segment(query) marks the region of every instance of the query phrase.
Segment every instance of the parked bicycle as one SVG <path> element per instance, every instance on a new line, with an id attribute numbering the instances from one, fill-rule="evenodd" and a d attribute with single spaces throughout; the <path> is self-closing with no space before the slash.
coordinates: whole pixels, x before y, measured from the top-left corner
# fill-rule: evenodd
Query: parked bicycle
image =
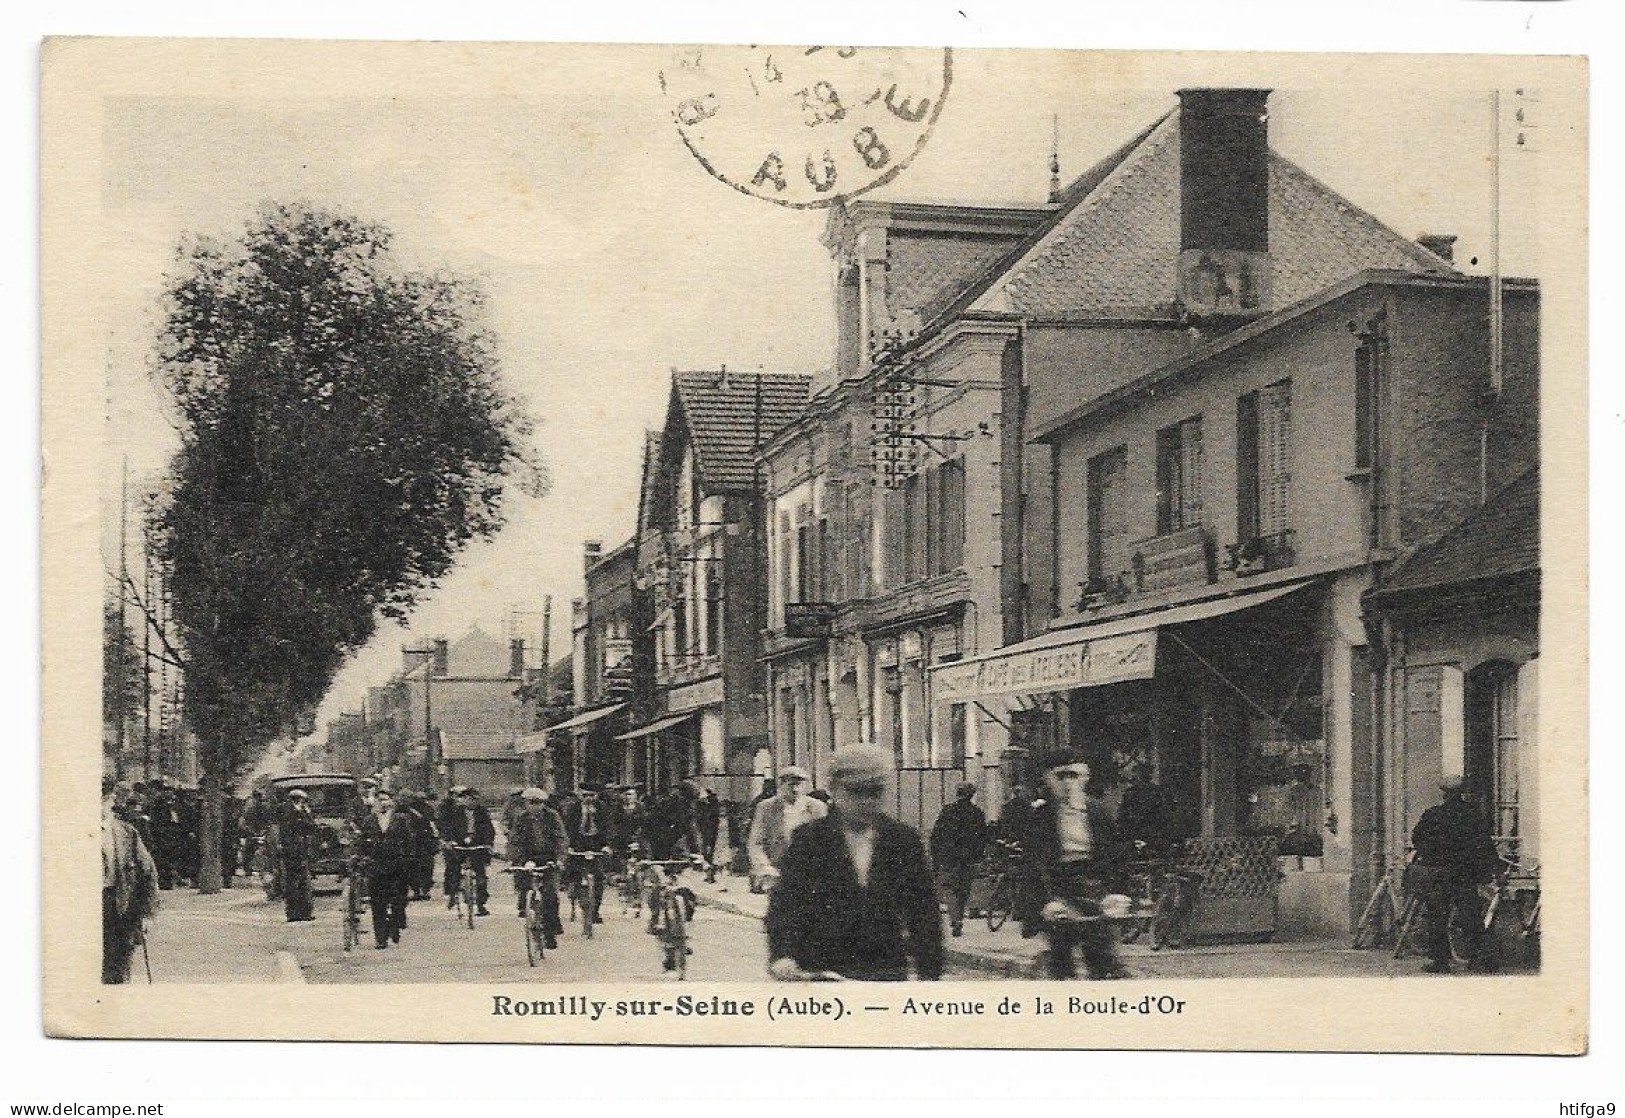
<path id="1" fill-rule="evenodd" d="M 594 938 L 594 924 L 599 922 L 599 911 L 601 900 L 601 878 L 595 871 L 595 861 L 609 856 L 608 850 L 590 851 L 569 850 L 568 854 L 571 878 L 569 891 L 572 922 L 579 917 L 582 925 L 582 933 L 585 938 Z"/>
<path id="2" fill-rule="evenodd" d="M 1023 869 L 1023 850 L 1018 842 L 999 839 L 994 842 L 990 861 L 992 878 L 985 910 L 985 918 L 990 931 L 997 932 L 1014 912 L 1017 889 Z"/>
<path id="3" fill-rule="evenodd" d="M 1127 871 L 1131 907 L 1127 916 L 1120 921 L 1120 935 L 1124 943 L 1134 943 L 1143 935 L 1147 935 L 1153 950 L 1183 945 L 1194 922 L 1202 876 L 1167 860 L 1157 859 L 1130 864 Z"/>
<path id="4" fill-rule="evenodd" d="M 659 938 L 662 956 L 662 970 L 676 973 L 679 980 L 684 980 L 692 949 L 689 945 L 688 927 L 696 905 L 693 891 L 677 884 L 682 871 L 689 868 L 703 868 L 704 860 L 696 855 L 684 859 L 646 860 L 638 863 L 640 875 L 645 884 L 650 920 L 647 930 Z"/>
<path id="5" fill-rule="evenodd" d="M 472 930 L 475 925 L 475 919 L 479 906 L 479 882 L 472 855 L 481 852 L 491 852 L 493 848 L 488 845 L 464 845 L 453 843 L 443 843 L 443 850 L 463 853 L 457 889 L 453 896 L 455 918 Z"/>

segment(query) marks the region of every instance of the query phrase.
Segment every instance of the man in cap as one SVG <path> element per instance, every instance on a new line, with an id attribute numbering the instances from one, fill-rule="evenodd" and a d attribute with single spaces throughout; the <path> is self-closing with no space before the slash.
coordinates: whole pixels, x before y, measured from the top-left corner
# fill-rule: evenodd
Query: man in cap
<path id="1" fill-rule="evenodd" d="M 829 767 L 833 808 L 827 816 L 810 820 L 796 829 L 782 861 L 780 881 L 772 892 L 765 921 L 769 942 L 769 973 L 779 980 L 802 980 L 827 971 L 855 980 L 905 980 L 912 962 L 917 978 L 939 979 L 943 965 L 942 929 L 925 848 L 915 830 L 888 817 L 883 809 L 892 762 L 891 754 L 871 746 L 854 746 L 835 753 Z"/>
<path id="2" fill-rule="evenodd" d="M 446 863 L 443 884 L 449 907 L 454 907 L 465 857 L 472 867 L 476 878 L 476 908 L 478 915 L 490 915 L 487 908 L 488 894 L 487 869 L 495 839 L 495 826 L 489 811 L 480 801 L 476 789 L 459 784 L 453 790 L 454 805 L 449 814 L 450 828 L 442 828 L 441 840 L 448 844 L 445 854 Z M 456 849 L 477 846 L 484 849 Z"/>
<path id="3" fill-rule="evenodd" d="M 605 804 L 600 801 L 599 786 L 589 783 L 580 785 L 576 801 L 569 806 L 563 818 L 571 850 L 582 852 L 609 850 L 613 817 Z M 594 893 L 600 905 L 604 889 L 605 860 L 600 858 L 586 860 L 586 871 L 594 878 L 596 887 Z M 568 869 L 570 882 L 579 880 L 582 859 L 573 859 Z M 602 923 L 602 917 L 594 910 L 592 917 L 595 923 Z"/>
<path id="4" fill-rule="evenodd" d="M 1462 914 L 1457 924 L 1470 967 L 1487 970 L 1489 961 L 1484 957 L 1482 943 L 1482 908 L 1477 886 L 1494 880 L 1503 865 L 1484 818 L 1471 801 L 1459 776 L 1451 776 L 1441 781 L 1442 802 L 1424 811 L 1410 838 L 1416 855 L 1407 875 L 1407 889 L 1415 889 L 1422 896 L 1426 920 L 1425 940 L 1430 960 L 1423 969 L 1430 973 L 1448 973 L 1452 965 L 1449 915 L 1454 906 Z"/>
<path id="5" fill-rule="evenodd" d="M 406 811 L 397 807 L 393 795 L 383 788 L 375 788 L 372 795 L 372 811 L 359 829 L 359 850 L 366 863 L 368 898 L 372 916 L 376 948 L 382 950 L 391 942 L 399 943 L 401 930 L 405 927 L 408 886 L 412 872 L 417 829 Z"/>
<path id="6" fill-rule="evenodd" d="M 1110 891 L 1107 884 L 1113 869 L 1114 838 L 1110 816 L 1087 792 L 1089 769 L 1081 756 L 1069 750 L 1053 750 L 1042 761 L 1047 795 L 1035 805 L 1027 824 L 1025 850 L 1030 876 L 1037 883 L 1042 905 L 1036 916 L 1049 941 L 1048 968 L 1050 978 L 1075 978 L 1074 949 L 1080 947 L 1090 979 L 1120 978 L 1127 974 L 1116 956 L 1111 929 L 1098 903 Z"/>
<path id="7" fill-rule="evenodd" d="M 550 862 L 559 868 L 563 865 L 570 846 L 565 825 L 557 813 L 548 806 L 546 794 L 539 788 L 529 787 L 521 791 L 521 801 L 526 809 L 515 820 L 510 836 L 509 857 L 513 866 L 544 865 Z M 556 947 L 556 938 L 563 930 L 559 912 L 557 887 L 546 887 L 541 890 L 546 932 L 545 947 Z M 519 916 L 526 914 L 531 875 L 525 871 L 514 874 Z"/>
<path id="8" fill-rule="evenodd" d="M 112 772 L 108 770 L 102 781 L 102 818 L 101 841 L 103 880 L 102 928 L 103 932 L 102 982 L 119 985 L 129 981 L 131 958 L 143 939 L 143 924 L 157 912 L 159 896 L 158 874 L 150 853 L 135 827 L 120 817 L 115 810 L 116 785 Z"/>
<path id="9" fill-rule="evenodd" d="M 303 789 L 295 788 L 288 792 L 286 807 L 278 828 L 278 843 L 286 920 L 291 923 L 314 920 L 314 904 L 311 861 L 318 828 L 309 804 L 309 794 Z"/>
<path id="10" fill-rule="evenodd" d="M 811 779 L 805 769 L 792 765 L 779 770 L 775 795 L 758 803 L 752 818 L 747 843 L 750 861 L 753 893 L 772 889 L 780 874 L 780 866 L 796 830 L 808 822 L 822 818 L 828 813 L 824 804 L 805 794 Z"/>
<path id="11" fill-rule="evenodd" d="M 931 831 L 930 842 L 931 857 L 943 892 L 946 896 L 951 934 L 956 937 L 962 935 L 964 914 L 977 864 L 981 857 L 987 838 L 987 824 L 983 811 L 973 803 L 978 787 L 963 781 L 957 788 L 955 800 L 941 810 Z"/>

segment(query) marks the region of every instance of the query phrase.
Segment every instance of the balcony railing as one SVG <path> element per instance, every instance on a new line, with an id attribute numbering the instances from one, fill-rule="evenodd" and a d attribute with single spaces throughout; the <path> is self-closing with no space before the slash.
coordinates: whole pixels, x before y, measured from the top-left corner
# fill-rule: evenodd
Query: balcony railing
<path id="1" fill-rule="evenodd" d="M 1293 530 L 1288 529 L 1278 533 L 1259 536 L 1227 546 L 1228 561 L 1225 567 L 1239 577 L 1246 577 L 1259 574 L 1293 565 L 1296 559 Z"/>

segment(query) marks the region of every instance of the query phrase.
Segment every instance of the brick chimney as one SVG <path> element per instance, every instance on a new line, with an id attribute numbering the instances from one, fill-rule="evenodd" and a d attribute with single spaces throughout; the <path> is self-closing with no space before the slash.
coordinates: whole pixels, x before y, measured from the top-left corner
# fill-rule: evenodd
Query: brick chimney
<path id="1" fill-rule="evenodd" d="M 1268 89 L 1180 89 L 1181 251 L 1179 261 L 1179 298 L 1185 312 L 1194 318 L 1249 318 L 1266 312 L 1270 306 Z"/>
<path id="2" fill-rule="evenodd" d="M 1456 234 L 1430 233 L 1421 233 L 1416 238 L 1417 243 L 1425 249 L 1449 263 L 1453 263 L 1454 255 L 1454 245 L 1458 238 Z"/>
<path id="3" fill-rule="evenodd" d="M 509 676 L 513 678 L 522 678 L 525 670 L 525 642 L 523 638 L 510 639 L 510 661 Z"/>
<path id="4" fill-rule="evenodd" d="M 603 544 L 601 540 L 586 540 L 583 547 L 584 561 L 584 572 L 590 572 L 600 560 L 603 552 Z"/>
<path id="5" fill-rule="evenodd" d="M 449 675 L 449 641 L 444 638 L 437 638 L 432 643 L 432 656 L 430 674 L 434 676 L 443 677 Z"/>

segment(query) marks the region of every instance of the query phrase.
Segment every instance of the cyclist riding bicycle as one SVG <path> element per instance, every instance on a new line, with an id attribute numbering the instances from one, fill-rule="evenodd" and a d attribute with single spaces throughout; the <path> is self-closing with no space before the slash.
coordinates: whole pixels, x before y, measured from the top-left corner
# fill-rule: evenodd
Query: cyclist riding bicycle
<path id="1" fill-rule="evenodd" d="M 563 820 L 569 840 L 569 849 L 577 851 L 606 851 L 610 848 L 613 819 L 608 806 L 600 801 L 598 785 L 584 784 L 579 788 L 577 800 L 568 806 Z M 585 872 L 595 878 L 594 896 L 602 898 L 606 859 L 584 859 L 571 856 L 566 865 L 566 871 L 572 881 Z M 595 911 L 592 916 L 595 923 L 602 923 L 602 917 Z"/>
<path id="2" fill-rule="evenodd" d="M 441 840 L 446 843 L 444 887 L 448 908 L 455 907 L 464 859 L 468 859 L 476 879 L 476 906 L 479 915 L 487 915 L 488 890 L 487 869 L 490 859 L 490 850 L 459 850 L 454 847 L 491 847 L 495 841 L 495 827 L 490 813 L 479 801 L 478 793 L 468 786 L 458 786 L 452 790 L 453 802 L 446 814 L 445 823 L 450 825 L 441 827 Z"/>
<path id="3" fill-rule="evenodd" d="M 568 847 L 568 840 L 563 822 L 547 804 L 545 795 L 540 788 L 530 787 L 521 792 L 525 811 L 517 817 L 509 845 L 509 860 L 515 868 L 528 864 L 563 863 Z M 556 937 L 563 932 L 557 890 L 544 888 L 542 894 L 547 933 L 546 948 L 556 947 Z M 517 869 L 514 874 L 519 916 L 526 915 L 531 874 Z"/>

